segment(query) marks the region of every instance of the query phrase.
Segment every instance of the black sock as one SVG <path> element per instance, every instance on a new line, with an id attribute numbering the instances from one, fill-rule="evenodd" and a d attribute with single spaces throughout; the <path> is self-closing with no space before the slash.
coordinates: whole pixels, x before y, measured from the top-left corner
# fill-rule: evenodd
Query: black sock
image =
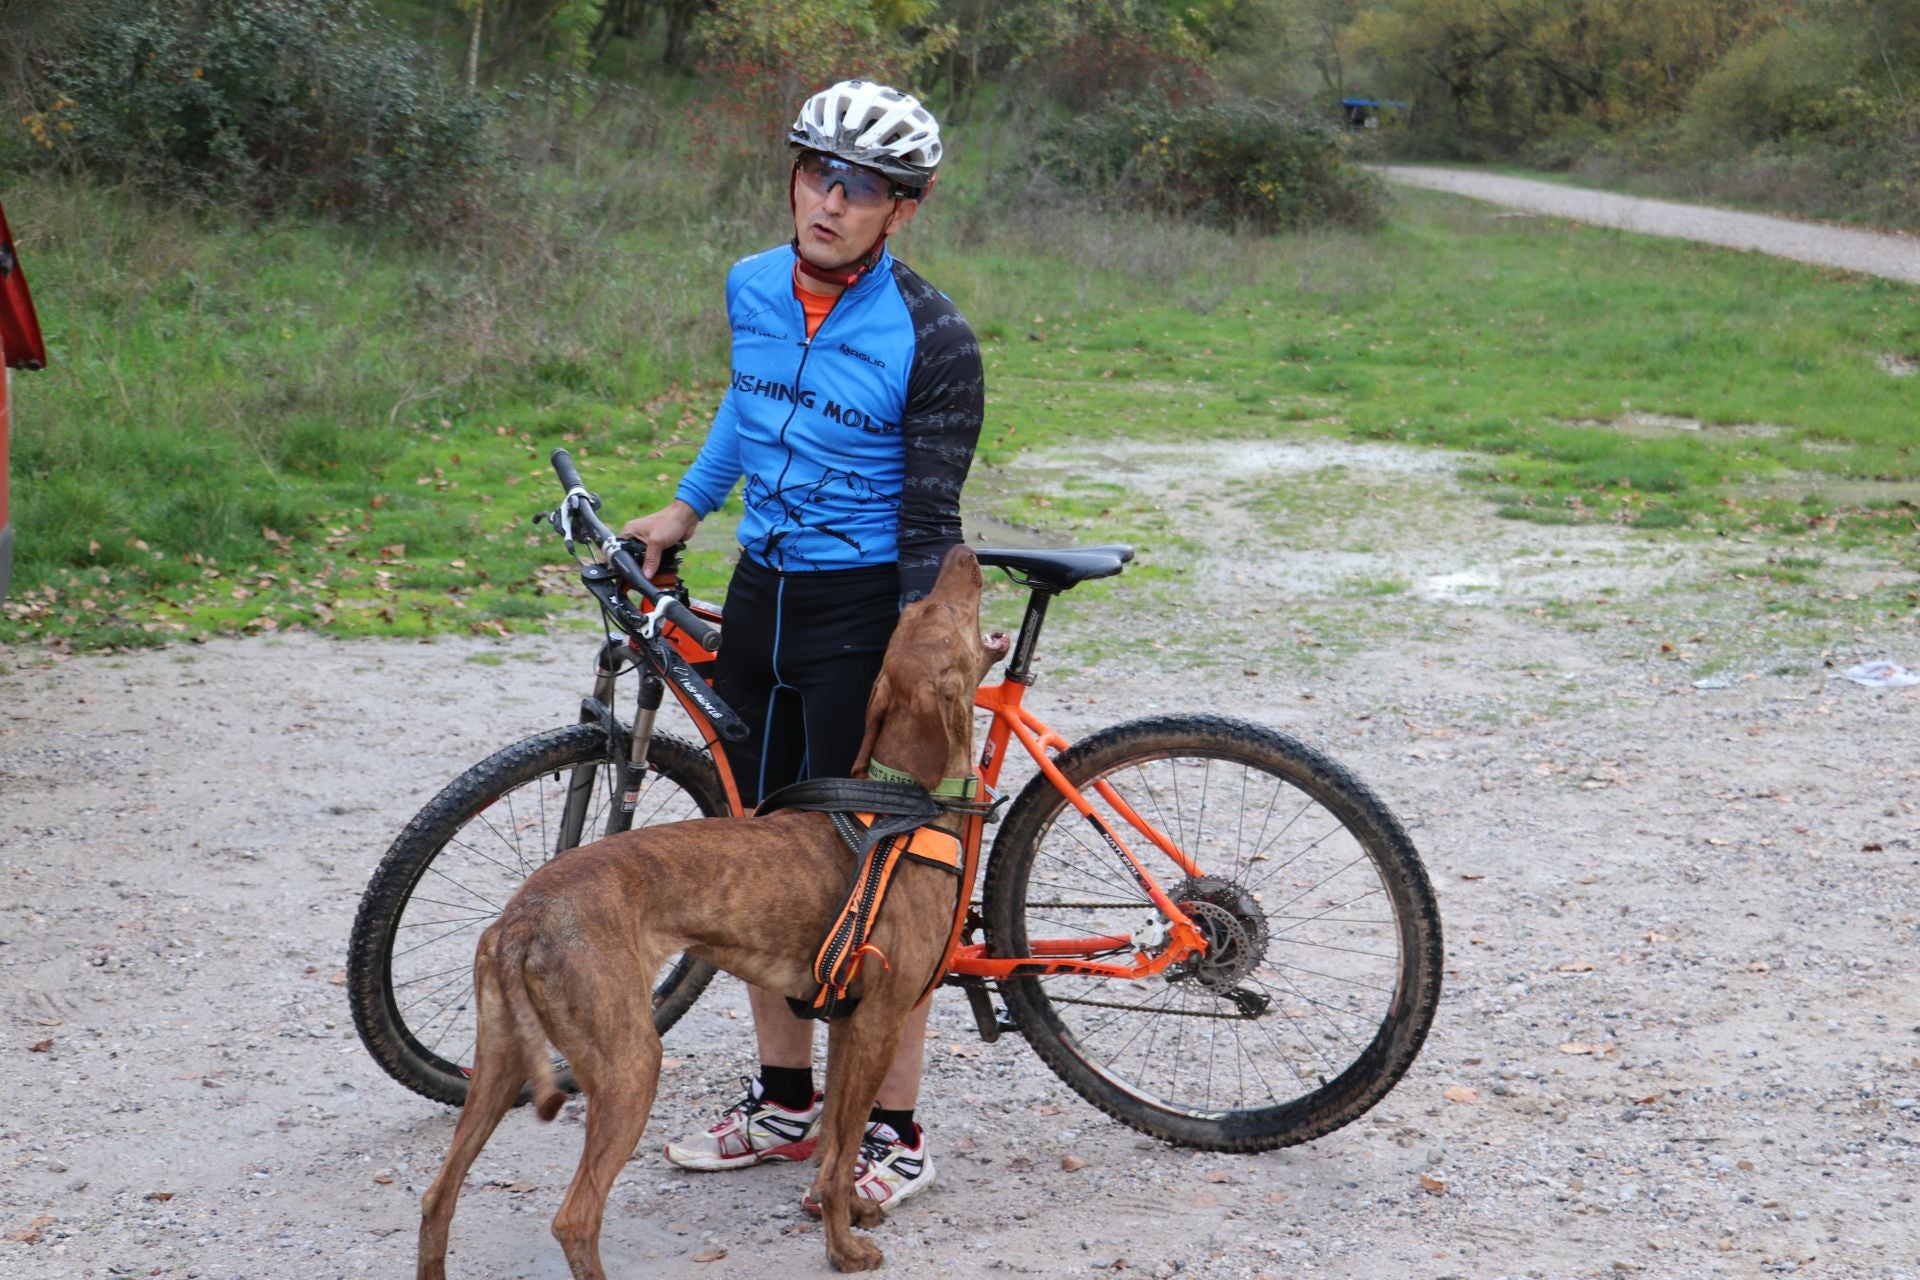
<path id="1" fill-rule="evenodd" d="M 789 1110 L 802 1111 L 812 1106 L 815 1092 L 812 1069 L 774 1067 L 762 1065 L 759 1072 L 763 1098 Z"/>
<path id="2" fill-rule="evenodd" d="M 914 1120 L 914 1109 L 896 1110 L 883 1109 L 877 1105 L 870 1110 L 869 1123 L 884 1123 L 894 1130 L 908 1146 L 916 1145 L 918 1138 L 918 1130 Z"/>

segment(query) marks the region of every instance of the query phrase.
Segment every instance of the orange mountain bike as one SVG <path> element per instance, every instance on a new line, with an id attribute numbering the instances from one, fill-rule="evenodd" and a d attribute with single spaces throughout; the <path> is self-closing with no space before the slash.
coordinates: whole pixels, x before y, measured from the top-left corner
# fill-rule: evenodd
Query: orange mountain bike
<path id="1" fill-rule="evenodd" d="M 1432 1021 L 1441 986 L 1442 944 L 1437 904 L 1416 850 L 1397 821 L 1368 788 L 1318 751 L 1263 725 L 1206 713 L 1126 721 L 1071 744 L 1023 704 L 1048 604 L 1079 583 L 1120 573 L 1132 550 L 1103 546 L 1058 551 L 975 549 L 981 565 L 1000 568 L 1031 593 L 1002 681 L 979 689 L 975 706 L 990 718 L 979 766 L 982 799 L 1002 803 L 1001 772 L 1016 745 L 1037 769 L 999 821 L 979 894 L 961 895 L 946 983 L 962 988 L 985 1040 L 1017 1028 L 1051 1069 L 1084 1098 L 1127 1125 L 1178 1145 L 1225 1151 L 1267 1150 L 1312 1139 L 1352 1121 L 1384 1096 L 1412 1063 Z M 669 565 L 648 582 L 633 552 L 609 531 L 564 450 L 552 459 L 568 495 L 545 519 L 574 546 L 591 548 L 580 574 L 609 626 L 579 721 L 509 746 L 460 775 L 408 824 L 375 870 L 354 923 L 347 974 L 356 1027 L 374 1058 L 403 1085 L 443 1103 L 464 1101 L 475 1036 L 471 967 L 475 941 L 524 878 L 542 862 L 596 836 L 667 821 L 741 811 L 725 745 L 745 731 L 703 678 L 719 641 L 720 610 L 688 596 Z M 669 1028 L 705 989 L 715 970 L 682 955 L 659 974 L 653 998 L 657 1026 Z M 670 693 L 703 739 L 692 743 L 654 727 Z M 971 816 L 965 831 L 966 884 L 976 885 L 986 816 Z M 632 719 L 615 714 L 622 681 L 634 683 Z"/>

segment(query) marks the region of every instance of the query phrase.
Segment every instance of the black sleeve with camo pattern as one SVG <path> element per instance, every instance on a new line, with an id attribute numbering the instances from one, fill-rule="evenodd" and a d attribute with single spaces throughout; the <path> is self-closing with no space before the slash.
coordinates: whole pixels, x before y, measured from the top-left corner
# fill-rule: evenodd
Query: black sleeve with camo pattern
<path id="1" fill-rule="evenodd" d="M 979 345 L 967 321 L 949 299 L 896 259 L 893 274 L 915 328 L 915 355 L 908 379 L 907 400 L 902 432 L 905 455 L 905 472 L 899 514 L 897 541 L 903 602 L 919 599 L 930 593 L 946 550 L 963 540 L 958 502 L 976 447 L 984 417 L 984 376 Z"/>

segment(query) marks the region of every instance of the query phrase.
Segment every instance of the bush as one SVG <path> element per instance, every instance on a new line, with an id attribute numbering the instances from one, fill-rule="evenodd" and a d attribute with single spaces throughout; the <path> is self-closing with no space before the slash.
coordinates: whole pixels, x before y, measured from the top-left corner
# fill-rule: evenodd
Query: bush
<path id="1" fill-rule="evenodd" d="M 1210 97 L 1212 89 L 1203 59 L 1193 51 L 1176 48 L 1173 42 L 1139 30 L 1097 30 L 1079 32 L 1035 59 L 1029 74 L 1044 96 L 1074 111 L 1094 111 L 1110 102 L 1154 94 L 1176 103 L 1192 98 Z"/>
<path id="2" fill-rule="evenodd" d="M 880 18 L 866 0 L 717 0 L 703 22 L 706 49 L 699 63 L 705 94 L 694 144 L 701 156 L 751 168 L 751 172 L 771 172 L 784 168 L 788 152 L 784 138 L 798 110 L 811 94 L 843 79 L 857 78 L 887 83 L 911 93 L 913 73 L 921 61 L 941 51 L 938 42 L 914 48 Z"/>
<path id="3" fill-rule="evenodd" d="M 1815 133 L 1843 125 L 1863 114 L 1868 100 L 1858 83 L 1866 52 L 1858 35 L 1834 27 L 1805 23 L 1791 23 L 1774 28 L 1753 41 L 1729 52 L 1693 86 L 1679 121 L 1681 148 L 1696 155 L 1724 154 L 1757 143 L 1777 141 L 1797 132 Z"/>
<path id="4" fill-rule="evenodd" d="M 1271 232 L 1319 225 L 1372 226 L 1380 220 L 1380 200 L 1376 182 L 1347 161 L 1340 132 L 1329 124 L 1270 103 L 1243 101 L 1177 107 L 1156 99 L 1116 105 L 1101 112 L 1076 116 L 1050 129 L 1041 147 L 1042 165 L 1067 186 L 1091 192 L 1120 205 L 1194 218 L 1216 226 Z"/>
<path id="5" fill-rule="evenodd" d="M 134 183 L 160 195 L 244 206 L 263 213 L 300 209 L 369 223 L 399 217 L 422 229 L 446 228 L 472 209 L 474 184 L 496 163 L 485 134 L 489 107 L 448 90 L 414 47 L 358 0 L 206 0 L 181 6 L 101 5 L 67 47 L 50 53 L 42 80 L 49 99 L 25 120 L 36 145 L 67 166 Z"/>

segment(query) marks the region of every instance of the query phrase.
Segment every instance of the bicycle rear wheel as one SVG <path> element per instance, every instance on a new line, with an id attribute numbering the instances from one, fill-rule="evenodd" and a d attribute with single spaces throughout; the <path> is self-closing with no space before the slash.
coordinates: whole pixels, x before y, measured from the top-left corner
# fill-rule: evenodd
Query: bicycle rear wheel
<path id="1" fill-rule="evenodd" d="M 1365 786 L 1320 753 L 1265 726 L 1213 716 L 1168 716 L 1115 725 L 1072 747 L 1055 762 L 1208 938 L 1207 954 L 1139 981 L 1062 974 L 1013 978 L 1000 983 L 1010 1014 L 1041 1058 L 1079 1095 L 1135 1129 L 1180 1145 L 1220 1151 L 1265 1151 L 1313 1139 L 1352 1121 L 1385 1096 L 1413 1061 L 1435 1014 L 1442 971 L 1441 926 L 1432 890 L 1416 851 L 1396 820 Z M 984 889 L 989 954 L 1028 957 L 1035 941 L 1136 936 L 1150 950 L 1149 925 L 1161 918 L 1125 862 L 1043 777 L 1035 777 L 1013 805 L 993 846 Z M 1183 872 L 1094 793 L 1102 780 L 1199 865 Z M 1123 962 L 1136 946 L 1130 942 L 1106 958 Z"/>
<path id="2" fill-rule="evenodd" d="M 528 875 L 556 854 L 612 831 L 727 813 L 724 791 L 711 761 L 700 749 L 664 733 L 651 740 L 645 787 L 631 816 L 615 804 L 616 772 L 605 732 L 597 723 L 553 729 L 508 747 L 469 769 L 427 804 L 390 846 L 363 895 L 351 936 L 347 973 L 349 997 L 358 1033 L 377 1062 L 402 1085 L 437 1101 L 460 1106 L 465 1100 L 476 1033 L 472 967 L 477 939 Z M 654 1025 L 663 1032 L 684 1013 L 712 979 L 713 967 L 683 955 L 670 962 L 654 986 Z"/>

